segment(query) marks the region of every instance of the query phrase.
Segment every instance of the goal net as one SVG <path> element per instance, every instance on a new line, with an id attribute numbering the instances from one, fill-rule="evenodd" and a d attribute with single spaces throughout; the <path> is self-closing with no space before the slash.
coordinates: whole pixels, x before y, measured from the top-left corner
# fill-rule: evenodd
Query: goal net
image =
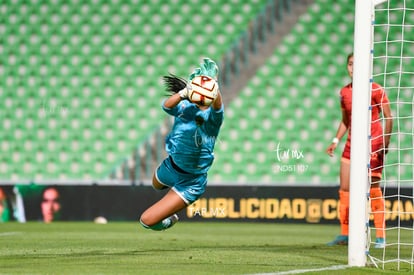
<path id="1" fill-rule="evenodd" d="M 414 214 L 413 202 L 414 178 L 414 81 L 414 0 L 387 0 L 374 6 L 372 69 L 372 80 L 382 85 L 388 96 L 393 119 L 393 128 L 388 152 L 385 157 L 383 168 L 381 184 L 385 203 L 385 222 L 386 244 L 382 249 L 375 248 L 375 229 L 373 223 L 373 210 L 369 207 L 369 214 L 367 252 L 369 262 L 380 268 L 386 269 L 409 270 L 413 271 L 414 259 L 414 226 L 413 222 Z M 382 116 L 381 121 L 385 126 L 385 120 Z"/>

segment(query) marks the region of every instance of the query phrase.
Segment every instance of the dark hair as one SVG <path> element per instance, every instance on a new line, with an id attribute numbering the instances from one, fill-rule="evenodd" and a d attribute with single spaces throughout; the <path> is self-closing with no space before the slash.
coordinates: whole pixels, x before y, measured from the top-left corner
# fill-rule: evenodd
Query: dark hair
<path id="1" fill-rule="evenodd" d="M 349 54 L 348 54 L 347 58 L 347 62 L 349 62 L 349 59 L 353 57 L 353 52 Z"/>
<path id="2" fill-rule="evenodd" d="M 164 76 L 163 77 L 164 84 L 169 95 L 171 95 L 177 93 L 181 90 L 185 88 L 187 85 L 187 81 L 183 78 L 182 78 L 170 73 L 170 75 Z"/>

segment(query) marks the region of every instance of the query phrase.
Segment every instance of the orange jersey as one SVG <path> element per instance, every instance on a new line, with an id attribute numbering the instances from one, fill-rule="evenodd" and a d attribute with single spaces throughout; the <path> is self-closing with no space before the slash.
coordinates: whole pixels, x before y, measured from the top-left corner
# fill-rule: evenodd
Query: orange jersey
<path id="1" fill-rule="evenodd" d="M 372 110 L 371 115 L 371 134 L 372 144 L 378 145 L 383 143 L 383 139 L 382 137 L 383 133 L 382 126 L 380 119 L 380 114 L 382 110 L 382 104 L 386 104 L 390 102 L 383 88 L 377 83 L 372 83 L 371 106 Z M 351 142 L 352 101 L 352 82 L 342 88 L 340 92 L 341 104 L 341 108 L 344 110 L 349 123 L 348 127 L 348 131 L 347 144 Z"/>

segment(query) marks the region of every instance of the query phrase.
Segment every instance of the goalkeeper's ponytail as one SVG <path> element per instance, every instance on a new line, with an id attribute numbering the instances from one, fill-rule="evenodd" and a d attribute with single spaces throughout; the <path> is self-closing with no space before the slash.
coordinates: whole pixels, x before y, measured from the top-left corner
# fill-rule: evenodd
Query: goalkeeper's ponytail
<path id="1" fill-rule="evenodd" d="M 169 92 L 170 95 L 173 94 L 177 93 L 183 89 L 187 86 L 187 82 L 186 80 L 175 75 L 170 73 L 171 74 L 167 76 L 163 76 L 164 85 L 165 85 L 167 92 Z"/>

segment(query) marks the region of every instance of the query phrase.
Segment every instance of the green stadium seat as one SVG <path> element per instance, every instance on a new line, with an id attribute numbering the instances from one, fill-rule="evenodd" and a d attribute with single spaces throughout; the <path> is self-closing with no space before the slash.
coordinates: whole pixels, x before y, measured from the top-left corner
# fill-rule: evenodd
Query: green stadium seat
<path id="1" fill-rule="evenodd" d="M 234 42 L 263 8 L 268 1 L 235 1 L 218 5 L 215 0 L 189 2 L 181 0 L 167 2 L 151 1 L 137 5 L 132 1 L 111 1 L 83 3 L 80 7 L 78 1 L 44 3 L 38 7 L 36 1 L 24 2 L 27 9 L 20 9 L 23 4 L 17 1 L 8 3 L 8 13 L 1 16 L 4 26 L 2 56 L 4 72 L 0 71 L 0 78 L 5 80 L 0 92 L 0 117 L 4 130 L 1 134 L 2 141 L 17 143 L 16 151 L 21 157 L 14 162 L 11 155 L 0 159 L 0 179 L 9 179 L 12 175 L 21 181 L 26 176 L 47 179 L 65 178 L 69 179 L 102 178 L 137 146 L 136 142 L 145 138 L 166 116 L 160 107 L 164 89 L 160 77 L 169 72 L 186 76 L 199 57 L 207 55 L 217 60 L 227 52 Z M 342 84 L 343 64 L 338 62 L 352 30 L 349 20 L 353 7 L 344 1 L 329 5 L 327 0 L 318 0 L 299 21 L 274 54 L 236 99 L 226 110 L 226 120 L 216 148 L 217 162 L 212 171 L 219 178 L 233 182 L 257 180 L 275 181 L 304 180 L 308 177 L 325 181 L 337 180 L 337 175 L 326 168 L 322 174 L 279 175 L 272 172 L 273 152 L 277 143 L 299 143 L 322 166 L 327 160 L 315 157 L 321 153 L 309 146 L 334 134 L 338 111 L 338 87 Z M 399 65 L 394 60 L 390 60 L 390 70 Z M 57 110 L 50 109 L 52 100 L 57 104 Z M 399 47 L 392 47 L 391 52 L 396 53 Z M 20 92 L 9 94 L 16 87 Z M 63 114 L 62 107 L 67 107 L 67 113 Z M 405 86 L 413 86 L 406 79 Z M 218 24 L 222 25 L 221 29 L 213 28 Z M 192 34 L 189 39 L 183 32 Z"/>
<path id="2" fill-rule="evenodd" d="M 240 117 L 240 123 L 227 123 L 221 133 L 222 138 L 229 144 L 224 150 L 220 145 L 216 150 L 216 155 L 224 154 L 229 151 L 242 150 L 254 151 L 253 158 L 236 158 L 232 166 L 247 167 L 249 163 L 256 164 L 254 168 L 258 174 L 240 171 L 249 180 L 256 180 L 259 173 L 264 174 L 263 178 L 271 181 L 284 182 L 288 181 L 313 182 L 327 181 L 336 182 L 338 178 L 338 165 L 324 154 L 325 144 L 334 134 L 340 117 L 338 92 L 341 86 L 346 84 L 344 60 L 345 51 L 343 45 L 349 42 L 346 38 L 352 30 L 342 19 L 353 13 L 352 8 L 337 2 L 334 6 L 326 5 L 325 1 L 319 1 L 313 5 L 308 14 L 301 17 L 299 23 L 290 35 L 286 37 L 283 43 L 242 92 L 239 101 L 232 102 L 227 109 L 227 118 L 234 119 Z M 299 144 L 306 154 L 306 160 L 312 170 L 307 172 L 290 175 L 284 175 L 270 172 L 275 159 L 270 160 L 262 165 L 256 165 L 259 161 L 257 155 L 261 152 L 270 152 L 278 142 L 285 143 L 289 146 L 293 144 Z M 251 137 L 253 130 L 260 134 L 253 147 L 243 138 L 245 132 L 250 133 L 250 140 L 255 140 Z M 265 91 L 263 100 L 266 104 L 259 105 L 261 98 L 252 95 L 252 91 Z M 306 51 L 295 46 L 306 43 L 315 44 L 319 46 L 306 47 Z M 252 124 L 253 120 L 263 122 L 270 117 L 272 121 L 262 125 Z M 245 128 L 244 116 L 253 116 Z M 272 87 L 277 87 L 276 92 L 266 89 L 268 82 Z M 221 173 L 221 169 L 213 167 L 213 173 Z M 246 146 L 241 147 L 233 142 L 237 140 Z M 330 32 L 337 25 L 341 35 L 336 34 L 338 30 Z M 222 159 L 218 158 L 216 165 L 221 167 Z M 262 110 L 257 113 L 250 113 L 250 109 Z M 258 148 L 257 144 L 267 144 L 269 145 Z M 323 24 L 319 23 L 322 15 Z M 334 33 L 328 37 L 326 33 Z M 334 59 L 329 59 L 334 54 Z"/>

